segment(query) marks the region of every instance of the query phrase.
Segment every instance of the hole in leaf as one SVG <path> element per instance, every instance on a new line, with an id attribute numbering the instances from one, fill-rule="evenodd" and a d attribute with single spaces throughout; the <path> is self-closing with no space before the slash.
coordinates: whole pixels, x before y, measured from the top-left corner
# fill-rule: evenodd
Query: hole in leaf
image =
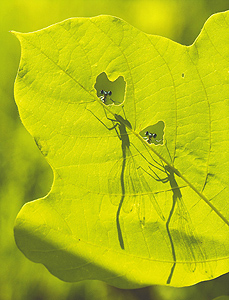
<path id="1" fill-rule="evenodd" d="M 103 72 L 97 76 L 95 85 L 94 86 L 97 92 L 97 95 L 105 105 L 110 105 L 114 104 L 115 105 L 119 105 L 123 103 L 124 99 L 126 83 L 123 76 L 119 76 L 115 81 L 110 81 L 107 76 L 105 72 Z"/>
<path id="2" fill-rule="evenodd" d="M 143 138 L 145 140 L 150 144 L 161 145 L 163 144 L 164 131 L 165 125 L 163 121 L 158 121 L 156 124 L 148 126 L 145 128 L 139 133 Z"/>

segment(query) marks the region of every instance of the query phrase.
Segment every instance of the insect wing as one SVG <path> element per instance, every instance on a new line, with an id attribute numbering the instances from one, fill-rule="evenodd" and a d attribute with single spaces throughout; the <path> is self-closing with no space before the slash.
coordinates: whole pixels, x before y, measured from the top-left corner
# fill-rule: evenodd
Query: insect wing
<path id="1" fill-rule="evenodd" d="M 123 200 L 122 208 L 124 212 L 129 213 L 135 208 L 137 211 L 140 222 L 144 225 L 145 219 L 145 197 L 149 197 L 150 201 L 153 205 L 159 217 L 160 217 L 164 222 L 165 218 L 159 205 L 140 167 L 137 167 L 136 163 L 129 149 L 128 149 L 126 157 L 118 161 L 111 170 L 108 182 L 109 191 L 111 199 L 112 204 L 117 205 Z"/>
<path id="2" fill-rule="evenodd" d="M 124 175 L 125 195 L 125 199 L 123 205 L 123 211 L 128 212 L 132 211 L 135 205 L 138 211 L 142 201 L 141 184 L 138 175 L 135 162 L 133 158 L 131 153 L 129 153 L 126 159 L 126 167 Z M 143 212 L 142 221 L 144 218 L 144 214 Z"/>
<path id="3" fill-rule="evenodd" d="M 176 209 L 172 218 L 171 222 L 172 222 L 171 226 L 175 229 L 173 235 L 175 239 L 174 240 L 181 248 L 181 257 L 184 261 L 188 267 L 189 271 L 194 272 L 197 265 L 197 261 L 201 262 L 202 266 L 206 270 L 204 271 L 210 272 L 210 270 L 207 270 L 207 266 L 205 265 L 204 261 L 206 261 L 206 256 L 201 244 L 201 242 L 196 236 L 196 234 L 192 224 L 191 218 L 188 212 L 184 202 L 182 198 L 177 198 L 176 203 Z"/>
<path id="4" fill-rule="evenodd" d="M 122 209 L 127 213 L 132 211 L 135 204 L 136 198 L 136 194 L 138 189 L 137 185 L 138 183 L 136 179 L 136 171 L 134 161 L 132 157 L 129 155 L 126 157 L 121 159 L 114 164 L 109 175 L 108 182 L 108 187 L 111 200 L 111 203 L 117 206 L 124 197 Z"/>
<path id="5" fill-rule="evenodd" d="M 139 167 L 138 170 L 139 175 L 139 179 L 141 183 L 142 186 L 142 190 L 146 197 L 147 196 L 148 196 L 156 211 L 159 217 L 164 221 L 165 221 L 165 218 L 161 209 L 158 203 L 150 186 L 146 180 L 141 167 Z"/>
<path id="6" fill-rule="evenodd" d="M 117 161 L 111 169 L 111 170 L 108 177 L 108 188 L 110 199 L 112 204 L 118 206 L 123 196 L 124 191 L 123 190 L 121 183 L 121 178 L 123 173 L 124 163 L 123 159 L 121 159 Z"/>

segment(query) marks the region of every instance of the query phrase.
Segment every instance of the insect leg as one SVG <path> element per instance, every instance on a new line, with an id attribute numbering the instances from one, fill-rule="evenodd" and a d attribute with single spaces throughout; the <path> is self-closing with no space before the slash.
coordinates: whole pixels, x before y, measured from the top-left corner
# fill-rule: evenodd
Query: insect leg
<path id="1" fill-rule="evenodd" d="M 115 124 L 113 123 L 114 126 L 113 127 L 109 127 L 95 115 L 91 110 L 87 109 L 87 110 L 91 112 L 94 117 L 104 126 L 107 128 L 105 129 L 111 130 L 116 129 L 116 126 L 118 126 L 118 123 Z M 114 120 L 107 118 L 109 120 L 114 121 L 116 120 Z M 116 131 L 117 133 L 117 130 Z"/>

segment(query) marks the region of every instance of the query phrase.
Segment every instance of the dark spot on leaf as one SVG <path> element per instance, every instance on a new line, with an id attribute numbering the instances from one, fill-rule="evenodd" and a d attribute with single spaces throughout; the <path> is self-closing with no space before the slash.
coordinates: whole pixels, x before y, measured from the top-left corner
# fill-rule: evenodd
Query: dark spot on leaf
<path id="1" fill-rule="evenodd" d="M 47 145 L 43 143 L 39 137 L 34 137 L 34 140 L 38 148 L 44 156 L 47 156 L 49 151 L 43 146 Z"/>
<path id="2" fill-rule="evenodd" d="M 22 78 L 27 74 L 27 70 L 22 66 L 21 66 L 18 71 L 18 75 L 17 76 L 21 78 Z"/>

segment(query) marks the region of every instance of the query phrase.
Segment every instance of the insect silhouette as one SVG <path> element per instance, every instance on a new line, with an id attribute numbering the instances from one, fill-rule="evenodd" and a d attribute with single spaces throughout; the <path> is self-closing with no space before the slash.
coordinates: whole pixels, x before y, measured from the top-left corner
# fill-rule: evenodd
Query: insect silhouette
<path id="1" fill-rule="evenodd" d="M 192 223 L 191 217 L 184 202 L 183 197 L 181 192 L 181 188 L 185 188 L 188 186 L 179 186 L 176 180 L 174 172 L 170 166 L 166 165 L 161 161 L 161 164 L 156 165 L 147 159 L 148 163 L 148 170 L 142 169 L 143 171 L 156 181 L 158 181 L 164 184 L 168 182 L 170 185 L 171 189 L 163 191 L 166 197 L 166 193 L 172 200 L 172 206 L 166 222 L 166 229 L 170 242 L 174 263 L 167 281 L 170 284 L 178 258 L 184 261 L 185 268 L 186 266 L 189 271 L 194 272 L 197 267 L 197 263 L 199 260 L 199 267 L 206 273 L 211 274 L 211 269 L 205 264 L 206 256 L 204 248 L 202 247 L 202 243 L 199 239 L 197 235 L 194 227 Z M 164 173 L 165 177 L 158 176 L 158 170 L 161 174 Z M 179 243 L 179 251 L 176 246 Z"/>
<path id="2" fill-rule="evenodd" d="M 120 115 L 115 114 L 113 119 L 106 116 L 108 120 L 112 122 L 113 126 L 111 128 L 105 127 L 110 130 L 115 129 L 117 136 L 121 142 L 122 157 L 115 163 L 110 171 L 108 179 L 108 184 L 112 203 L 119 206 L 119 214 L 122 207 L 124 212 L 128 213 L 132 211 L 135 206 L 140 223 L 144 226 L 145 220 L 145 201 L 147 197 L 152 204 L 158 215 L 163 220 L 165 220 L 163 213 L 155 198 L 150 185 L 148 183 L 145 178 L 144 172 L 138 166 L 139 162 L 136 161 L 137 156 L 132 154 L 131 149 L 132 144 L 130 141 L 129 134 L 126 130 L 133 128 L 127 119 L 123 108 L 122 106 L 124 118 Z M 139 154 L 137 154 L 138 158 Z"/>
<path id="3" fill-rule="evenodd" d="M 123 108 L 122 106 L 124 117 L 114 113 L 113 118 L 109 118 L 104 110 L 107 120 L 112 121 L 112 126 L 109 127 L 91 112 L 107 130 L 115 130 L 117 136 L 121 143 L 121 158 L 115 162 L 109 173 L 108 180 L 108 186 L 110 194 L 111 203 L 119 207 L 118 212 L 118 219 L 120 214 L 121 208 L 126 213 L 130 213 L 136 207 L 137 212 L 140 223 L 144 226 L 145 220 L 145 202 L 146 198 L 149 199 L 161 220 L 165 220 L 162 210 L 157 202 L 151 187 L 145 179 L 145 175 L 141 168 L 138 167 L 140 162 L 136 159 L 140 157 L 139 153 L 133 155 L 130 148 L 137 149 L 130 141 L 129 135 L 131 134 L 126 131 L 132 128 L 131 124 L 127 119 Z"/>

